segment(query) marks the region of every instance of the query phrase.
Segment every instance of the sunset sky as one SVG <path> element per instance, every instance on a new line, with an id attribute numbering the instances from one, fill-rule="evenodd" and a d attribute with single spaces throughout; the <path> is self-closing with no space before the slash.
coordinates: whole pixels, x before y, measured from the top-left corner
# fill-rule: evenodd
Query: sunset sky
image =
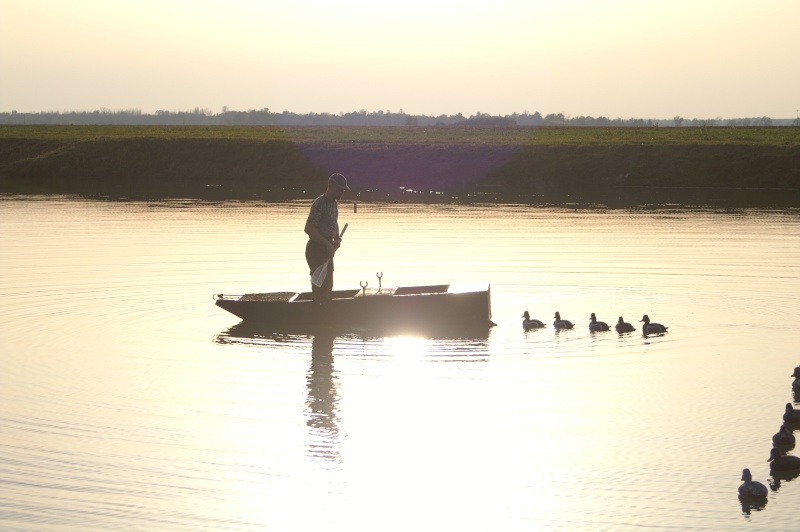
<path id="1" fill-rule="evenodd" d="M 800 0 L 496 0 L 490 1 L 406 0 L 402 2 L 295 0 L 0 0 L 0 112 L 76 111 L 138 109 L 147 113 L 201 108 L 214 112 L 268 108 L 274 112 L 404 111 L 410 114 L 509 114 L 523 111 L 618 118 L 727 118 L 748 117 L 795 118 L 800 100 Z"/>

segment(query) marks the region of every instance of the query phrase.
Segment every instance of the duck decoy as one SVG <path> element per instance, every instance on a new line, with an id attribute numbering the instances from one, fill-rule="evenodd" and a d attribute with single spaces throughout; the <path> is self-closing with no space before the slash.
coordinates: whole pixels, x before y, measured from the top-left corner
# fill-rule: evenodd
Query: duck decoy
<path id="1" fill-rule="evenodd" d="M 589 330 L 593 332 L 608 331 L 610 328 L 608 324 L 601 321 L 597 321 L 595 313 L 591 313 L 590 319 Z"/>
<path id="2" fill-rule="evenodd" d="M 525 311 L 522 317 L 524 318 L 523 323 L 523 328 L 527 329 L 540 328 L 544 328 L 546 324 L 537 319 L 531 319 L 528 311 Z"/>
<path id="3" fill-rule="evenodd" d="M 663 334 L 667 332 L 668 327 L 665 326 L 659 323 L 651 323 L 648 315 L 645 314 L 640 321 L 645 323 L 642 327 L 643 335 L 647 336 L 648 335 Z"/>
<path id="4" fill-rule="evenodd" d="M 635 331 L 635 327 L 629 323 L 624 321 L 622 316 L 620 316 L 617 323 L 615 327 L 618 333 L 622 333 L 631 332 Z"/>
<path id="5" fill-rule="evenodd" d="M 568 320 L 562 320 L 559 312 L 557 310 L 554 317 L 555 319 L 553 326 L 557 329 L 572 329 L 574 326 L 574 324 Z"/>
<path id="6" fill-rule="evenodd" d="M 796 441 L 795 437 L 786 427 L 784 423 L 780 428 L 778 432 L 773 436 L 772 440 L 774 444 L 779 445 L 794 445 Z"/>
<path id="7" fill-rule="evenodd" d="M 753 481 L 751 473 L 748 468 L 743 469 L 741 480 L 745 482 L 739 486 L 738 491 L 739 495 L 741 496 L 757 498 L 765 498 L 768 494 L 768 490 L 765 485 L 757 481 Z"/>
<path id="8" fill-rule="evenodd" d="M 794 371 L 792 375 L 795 379 L 792 384 L 793 389 L 798 390 L 800 390 L 800 366 L 799 366 L 794 369 Z"/>
<path id="9" fill-rule="evenodd" d="M 785 409 L 785 413 L 783 417 L 785 422 L 800 422 L 800 410 L 795 410 L 791 403 L 787 403 Z"/>
<path id="10" fill-rule="evenodd" d="M 787 455 L 783 453 L 780 449 L 773 447 L 770 454 L 770 457 L 767 461 L 770 462 L 770 469 L 774 471 L 796 471 L 800 470 L 800 457 Z"/>

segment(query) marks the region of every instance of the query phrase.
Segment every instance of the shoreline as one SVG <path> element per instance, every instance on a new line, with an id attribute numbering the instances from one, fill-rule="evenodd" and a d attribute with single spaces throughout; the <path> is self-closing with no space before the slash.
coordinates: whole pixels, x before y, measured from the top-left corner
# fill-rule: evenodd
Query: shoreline
<path id="1" fill-rule="evenodd" d="M 340 172 L 348 177 L 355 201 L 460 202 L 588 203 L 608 205 L 688 202 L 706 204 L 753 203 L 800 207 L 800 132 L 796 143 L 760 143 L 756 140 L 722 140 L 706 144 L 662 142 L 636 144 L 626 141 L 591 144 L 541 140 L 526 141 L 518 130 L 459 131 L 453 128 L 444 132 L 448 137 L 431 142 L 411 142 L 406 138 L 374 138 L 374 128 L 323 131 L 325 135 L 343 134 L 355 137 L 315 140 L 312 133 L 302 140 L 283 138 L 222 138 L 213 130 L 206 138 L 170 137 L 31 138 L 14 131 L 0 131 L 0 193 L 74 195 L 112 199 L 160 199 L 177 198 L 217 200 L 268 199 L 289 200 L 317 197 L 329 173 Z M 587 131 L 558 131 L 558 135 L 588 135 Z M 387 135 L 410 134 L 391 130 Z"/>

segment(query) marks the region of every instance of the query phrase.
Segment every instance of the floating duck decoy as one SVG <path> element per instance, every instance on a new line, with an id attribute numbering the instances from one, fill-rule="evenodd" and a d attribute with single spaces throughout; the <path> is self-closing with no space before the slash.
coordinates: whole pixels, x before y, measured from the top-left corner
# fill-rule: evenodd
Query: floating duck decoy
<path id="1" fill-rule="evenodd" d="M 540 328 L 544 328 L 546 324 L 537 319 L 531 319 L 528 311 L 525 311 L 522 317 L 524 318 L 523 323 L 523 328 L 527 329 Z"/>
<path id="2" fill-rule="evenodd" d="M 795 456 L 785 455 L 780 449 L 773 447 L 770 454 L 770 458 L 768 460 L 770 463 L 770 469 L 774 471 L 780 471 L 784 472 L 789 471 L 795 471 L 800 470 L 800 457 Z"/>
<path id="3" fill-rule="evenodd" d="M 800 422 L 800 410 L 795 410 L 791 403 L 787 403 L 785 409 L 785 413 L 783 417 L 785 422 Z"/>
<path id="4" fill-rule="evenodd" d="M 631 332 L 635 331 L 635 327 L 629 323 L 624 321 L 622 316 L 620 316 L 617 323 L 615 327 L 618 333 L 622 333 Z"/>
<path id="5" fill-rule="evenodd" d="M 751 473 L 749 469 L 745 468 L 742 473 L 741 480 L 745 482 L 737 489 L 740 496 L 757 498 L 765 498 L 768 494 L 768 490 L 765 485 L 757 481 L 753 481 Z"/>
<path id="6" fill-rule="evenodd" d="M 773 436 L 772 440 L 774 444 L 779 445 L 794 445 L 796 441 L 795 436 L 787 429 L 785 425 L 781 425 L 779 431 Z"/>
<path id="7" fill-rule="evenodd" d="M 597 321 L 595 313 L 591 313 L 589 327 L 590 331 L 595 332 L 608 331 L 610 328 L 608 324 L 601 321 Z"/>
<path id="8" fill-rule="evenodd" d="M 798 390 L 800 390 L 800 366 L 799 366 L 794 369 L 794 371 L 792 375 L 795 379 L 792 384 L 793 389 Z"/>
<path id="9" fill-rule="evenodd" d="M 572 329 L 575 325 L 568 320 L 562 320 L 559 312 L 557 310 L 554 317 L 555 319 L 553 326 L 557 329 Z"/>
<path id="10" fill-rule="evenodd" d="M 665 326 L 659 323 L 651 323 L 648 315 L 645 314 L 640 321 L 645 323 L 642 327 L 643 335 L 647 336 L 650 335 L 663 334 L 667 332 L 668 327 Z"/>

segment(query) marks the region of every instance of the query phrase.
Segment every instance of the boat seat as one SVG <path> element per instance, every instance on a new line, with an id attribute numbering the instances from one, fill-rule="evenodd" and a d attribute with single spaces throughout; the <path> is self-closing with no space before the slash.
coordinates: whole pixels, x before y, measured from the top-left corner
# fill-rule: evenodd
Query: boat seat
<path id="1" fill-rule="evenodd" d="M 395 287 L 388 287 L 386 288 L 381 288 L 380 290 L 376 288 L 367 288 L 364 290 L 359 290 L 355 297 L 387 296 L 391 296 L 395 294 L 398 289 Z"/>
<path id="2" fill-rule="evenodd" d="M 277 292 L 273 293 L 265 293 L 245 294 L 241 296 L 240 301 L 259 301 L 282 302 L 289 302 L 297 293 L 295 292 Z"/>

